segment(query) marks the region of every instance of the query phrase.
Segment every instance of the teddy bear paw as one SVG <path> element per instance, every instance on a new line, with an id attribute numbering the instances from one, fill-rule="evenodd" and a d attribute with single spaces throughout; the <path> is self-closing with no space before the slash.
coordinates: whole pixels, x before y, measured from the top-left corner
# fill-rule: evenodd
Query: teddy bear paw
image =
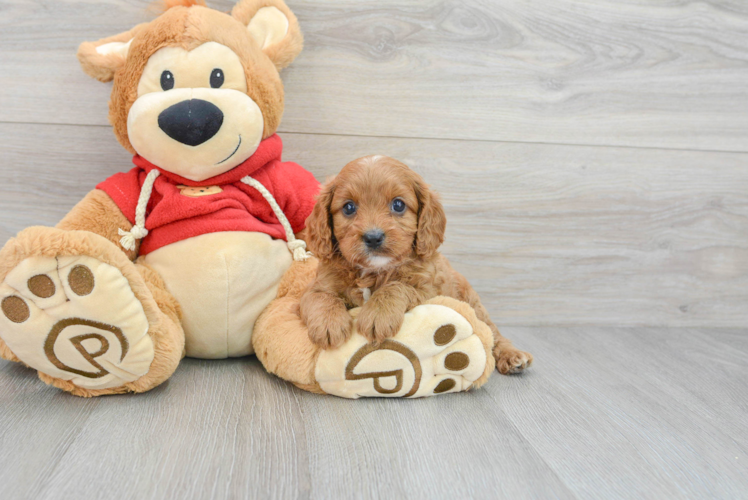
<path id="1" fill-rule="evenodd" d="M 485 346 L 465 317 L 449 307 L 433 304 L 427 304 L 416 307 L 406 314 L 402 327 L 394 337 L 377 344 L 371 344 L 357 332 L 339 349 L 322 351 L 318 359 L 315 372 L 317 381 L 326 393 L 348 398 L 371 397 L 422 397 L 468 390 L 484 373 L 488 357 Z"/>
<path id="2" fill-rule="evenodd" d="M 117 268 L 86 256 L 31 257 L 24 260 L 8 274 L 0 287 L 0 337 L 14 354 L 25 364 L 55 378 L 70 381 L 77 386 L 87 389 L 110 389 L 138 379 L 148 372 L 154 357 L 154 345 L 148 333 L 149 325 L 142 305 L 135 296 L 128 281 Z"/>

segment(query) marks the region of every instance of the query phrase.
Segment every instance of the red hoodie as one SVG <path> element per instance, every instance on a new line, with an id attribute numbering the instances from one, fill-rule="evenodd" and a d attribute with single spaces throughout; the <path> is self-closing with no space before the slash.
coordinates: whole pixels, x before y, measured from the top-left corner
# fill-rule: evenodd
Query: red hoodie
<path id="1" fill-rule="evenodd" d="M 294 162 L 281 162 L 282 141 L 276 134 L 261 142 L 253 155 L 243 163 L 223 174 L 198 182 L 186 179 L 157 167 L 140 156 L 134 156 L 133 163 L 137 166 L 128 172 L 115 174 L 97 186 L 111 197 L 130 222 L 134 224 L 136 207 L 144 180 L 151 170 L 158 169 L 161 174 L 156 180 L 147 206 L 145 228 L 150 232 L 141 242 L 139 254 L 144 255 L 169 244 L 206 233 L 226 231 L 248 231 L 265 233 L 276 239 L 286 239 L 284 230 L 268 203 L 257 190 L 241 182 L 241 178 L 250 175 L 270 191 L 288 219 L 295 233 L 303 230 L 307 216 L 311 214 L 320 185 L 313 175 Z M 211 188 L 202 191 L 193 187 Z"/>

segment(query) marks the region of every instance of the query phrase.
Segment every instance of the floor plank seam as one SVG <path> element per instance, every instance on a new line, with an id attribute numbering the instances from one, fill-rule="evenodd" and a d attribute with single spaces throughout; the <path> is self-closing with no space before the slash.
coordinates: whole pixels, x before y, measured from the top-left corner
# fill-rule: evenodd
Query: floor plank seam
<path id="1" fill-rule="evenodd" d="M 700 153 L 713 153 L 743 155 L 748 154 L 748 149 L 744 151 L 732 150 L 662 147 L 609 144 L 598 144 L 576 143 L 532 141 L 522 141 L 498 139 L 474 139 L 439 137 L 402 136 L 376 135 L 346 134 L 322 132 L 309 132 L 285 130 L 279 129 L 277 133 L 283 135 L 327 136 L 332 137 L 390 139 L 400 139 L 424 141 L 430 141 L 499 144 L 515 144 L 528 145 L 591 148 L 623 149 L 657 151 L 689 152 Z M 111 125 L 62 123 L 12 121 L 0 120 L 0 125 L 6 124 L 11 125 L 67 126 L 101 128 L 111 128 Z"/>

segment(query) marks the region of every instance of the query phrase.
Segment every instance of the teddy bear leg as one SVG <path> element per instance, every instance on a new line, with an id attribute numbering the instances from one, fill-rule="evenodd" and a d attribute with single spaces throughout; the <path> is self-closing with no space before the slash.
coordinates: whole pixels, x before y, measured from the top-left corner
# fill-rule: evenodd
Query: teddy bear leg
<path id="1" fill-rule="evenodd" d="M 364 337 L 356 333 L 339 349 L 323 350 L 313 344 L 299 315 L 299 299 L 314 277 L 317 261 L 307 263 L 294 263 L 281 282 L 277 299 L 266 308 L 256 325 L 253 340 L 256 354 L 268 371 L 293 383 L 304 390 L 349 398 L 370 397 L 421 397 L 463 391 L 481 386 L 494 370 L 495 362 L 492 354 L 493 336 L 489 326 L 477 318 L 475 312 L 467 303 L 445 297 L 438 297 L 408 312 L 402 327 L 396 336 L 378 345 L 369 344 Z M 354 318 L 358 310 L 352 310 Z"/>
<path id="2" fill-rule="evenodd" d="M 285 274 L 279 286 L 277 298 L 268 305 L 256 322 L 252 339 L 253 347 L 256 355 L 263 364 L 267 371 L 291 382 L 299 388 L 316 393 L 324 393 L 314 378 L 315 367 L 320 348 L 311 342 L 306 328 L 299 316 L 299 301 L 306 288 L 316 275 L 317 260 L 313 258 L 303 262 L 294 262 Z"/>
<path id="3" fill-rule="evenodd" d="M 144 392 L 162 383 L 174 372 L 184 352 L 184 335 L 180 326 L 178 304 L 166 291 L 162 280 L 150 268 L 132 263 L 116 246 L 105 238 L 90 232 L 34 227 L 23 231 L 0 251 L 0 355 L 38 370 L 43 381 L 73 394 L 86 397 L 129 392 Z"/>

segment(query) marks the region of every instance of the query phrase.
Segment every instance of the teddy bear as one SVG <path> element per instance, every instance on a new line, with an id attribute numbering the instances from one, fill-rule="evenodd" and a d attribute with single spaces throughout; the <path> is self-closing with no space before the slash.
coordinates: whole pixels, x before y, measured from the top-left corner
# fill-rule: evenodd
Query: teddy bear
<path id="1" fill-rule="evenodd" d="M 467 390 L 484 384 L 494 368 L 491 331 L 465 303 L 440 296 L 409 311 L 400 331 L 387 346 L 370 344 L 356 332 L 341 348 L 325 350 L 311 342 L 299 314 L 299 299 L 316 274 L 317 261 L 306 249 L 303 232 L 321 186 L 311 173 L 295 163 L 282 160 L 282 141 L 276 134 L 284 108 L 284 91 L 279 72 L 301 52 L 303 41 L 297 18 L 281 0 L 240 0 L 229 14 L 210 9 L 200 0 L 166 0 L 166 10 L 154 20 L 117 35 L 79 46 L 78 58 L 85 73 L 103 82 L 113 81 L 108 115 L 117 139 L 134 157 L 131 171 L 117 173 L 97 185 L 54 227 L 29 227 L 0 249 L 0 356 L 37 370 L 42 381 L 82 397 L 148 391 L 170 378 L 184 356 L 211 359 L 256 355 L 267 370 L 305 390 L 351 398 L 375 396 L 414 397 Z M 466 354 L 470 362 L 458 370 L 444 368 L 444 357 L 458 351 Z"/>

